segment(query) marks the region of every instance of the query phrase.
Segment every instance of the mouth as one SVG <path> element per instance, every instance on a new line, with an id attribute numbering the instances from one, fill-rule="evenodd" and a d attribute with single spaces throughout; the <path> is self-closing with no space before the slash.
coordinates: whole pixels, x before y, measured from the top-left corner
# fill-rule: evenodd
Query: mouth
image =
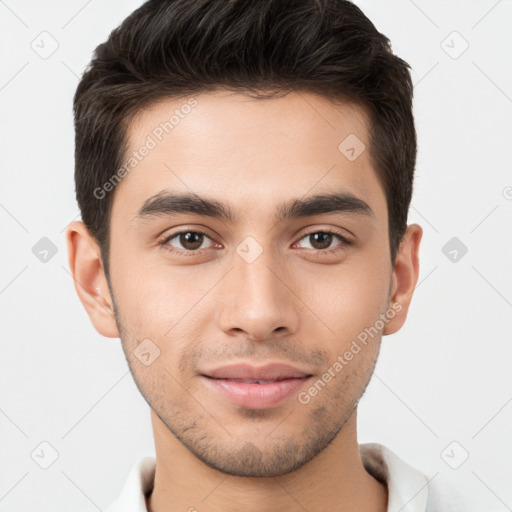
<path id="1" fill-rule="evenodd" d="M 269 364 L 258 367 L 247 364 L 238 364 L 213 369 L 204 372 L 200 375 L 207 387 L 223 399 L 244 408 L 262 409 L 276 407 L 291 395 L 297 392 L 311 378 L 313 374 L 285 364 Z"/>

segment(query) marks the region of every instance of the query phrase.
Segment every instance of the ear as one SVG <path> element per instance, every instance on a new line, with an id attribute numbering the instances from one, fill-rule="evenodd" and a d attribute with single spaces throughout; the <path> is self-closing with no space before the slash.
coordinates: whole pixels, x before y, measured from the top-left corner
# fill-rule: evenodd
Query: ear
<path id="1" fill-rule="evenodd" d="M 419 275 L 419 247 L 423 232 L 421 227 L 415 223 L 408 226 L 398 250 L 393 272 L 389 308 L 394 310 L 396 314 L 386 325 L 383 331 L 383 335 L 388 335 L 396 332 L 402 327 L 405 322 L 412 297 Z"/>
<path id="2" fill-rule="evenodd" d="M 82 221 L 74 221 L 69 226 L 66 233 L 69 266 L 73 277 L 76 291 L 92 322 L 97 331 L 104 336 L 113 338 L 120 337 L 115 318 L 112 300 L 104 272 L 100 249 L 95 239 L 89 232 Z"/>

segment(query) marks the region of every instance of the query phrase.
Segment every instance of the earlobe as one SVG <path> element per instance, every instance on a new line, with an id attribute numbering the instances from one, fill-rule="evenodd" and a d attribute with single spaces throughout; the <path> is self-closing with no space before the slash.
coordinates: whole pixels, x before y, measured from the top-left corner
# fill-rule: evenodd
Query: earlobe
<path id="1" fill-rule="evenodd" d="M 419 248 L 423 232 L 421 227 L 417 224 L 412 224 L 407 227 L 406 232 L 400 245 L 393 270 L 391 294 L 389 306 L 395 313 L 383 330 L 383 335 L 387 335 L 395 333 L 402 327 L 405 322 L 414 291 L 419 277 Z"/>
<path id="2" fill-rule="evenodd" d="M 96 241 L 89 232 L 82 221 L 74 221 L 69 226 L 66 233 L 69 266 L 73 277 L 75 288 L 80 300 L 85 308 L 90 319 L 97 331 L 104 336 L 115 338 L 119 337 L 119 332 L 116 324 L 112 300 L 104 272 L 101 256 L 100 249 Z"/>

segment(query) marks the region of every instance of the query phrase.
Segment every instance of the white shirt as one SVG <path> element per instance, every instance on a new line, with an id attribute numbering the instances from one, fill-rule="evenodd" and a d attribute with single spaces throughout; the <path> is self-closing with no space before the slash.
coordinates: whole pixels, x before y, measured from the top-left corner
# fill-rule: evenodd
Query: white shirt
<path id="1" fill-rule="evenodd" d="M 439 477 L 428 479 L 426 475 L 404 462 L 388 448 L 378 443 L 359 444 L 361 457 L 366 470 L 373 476 L 387 485 L 388 489 L 388 505 L 387 512 L 464 512 L 466 507 L 456 490 L 442 483 Z M 145 496 L 153 487 L 156 463 L 154 457 L 142 457 L 132 468 L 117 500 L 108 507 L 104 512 L 148 512 L 145 503 Z"/>

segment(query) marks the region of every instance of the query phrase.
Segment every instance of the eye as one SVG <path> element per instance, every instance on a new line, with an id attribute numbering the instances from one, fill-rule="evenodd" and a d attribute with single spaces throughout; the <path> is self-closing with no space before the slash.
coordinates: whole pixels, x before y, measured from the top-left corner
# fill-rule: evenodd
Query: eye
<path id="1" fill-rule="evenodd" d="M 315 250 L 323 254 L 330 254 L 339 250 L 343 250 L 347 246 L 349 246 L 353 243 L 337 231 L 326 229 L 328 230 L 322 230 L 311 232 L 303 236 L 301 240 L 305 239 L 309 242 L 311 247 L 307 248 Z M 331 248 L 330 247 L 335 238 L 337 238 L 342 242 Z"/>
<path id="2" fill-rule="evenodd" d="M 193 255 L 198 253 L 203 249 L 209 249 L 206 239 L 213 241 L 207 234 L 201 231 L 189 230 L 185 230 L 172 234 L 158 244 L 170 252 L 185 255 Z M 334 230 L 326 229 L 308 233 L 299 240 L 306 240 L 310 243 L 310 247 L 305 248 L 310 249 L 321 255 L 327 255 L 342 250 L 353 243 L 340 233 Z M 341 242 L 330 249 L 331 245 L 336 238 Z"/>
<path id="3" fill-rule="evenodd" d="M 191 253 L 197 252 L 201 249 L 208 248 L 203 246 L 205 239 L 212 239 L 204 233 L 200 231 L 185 230 L 174 234 L 168 237 L 159 244 L 172 252 L 182 253 L 193 252 Z M 175 244 L 180 244 L 177 248 Z M 176 242 L 172 243 L 173 239 Z"/>

